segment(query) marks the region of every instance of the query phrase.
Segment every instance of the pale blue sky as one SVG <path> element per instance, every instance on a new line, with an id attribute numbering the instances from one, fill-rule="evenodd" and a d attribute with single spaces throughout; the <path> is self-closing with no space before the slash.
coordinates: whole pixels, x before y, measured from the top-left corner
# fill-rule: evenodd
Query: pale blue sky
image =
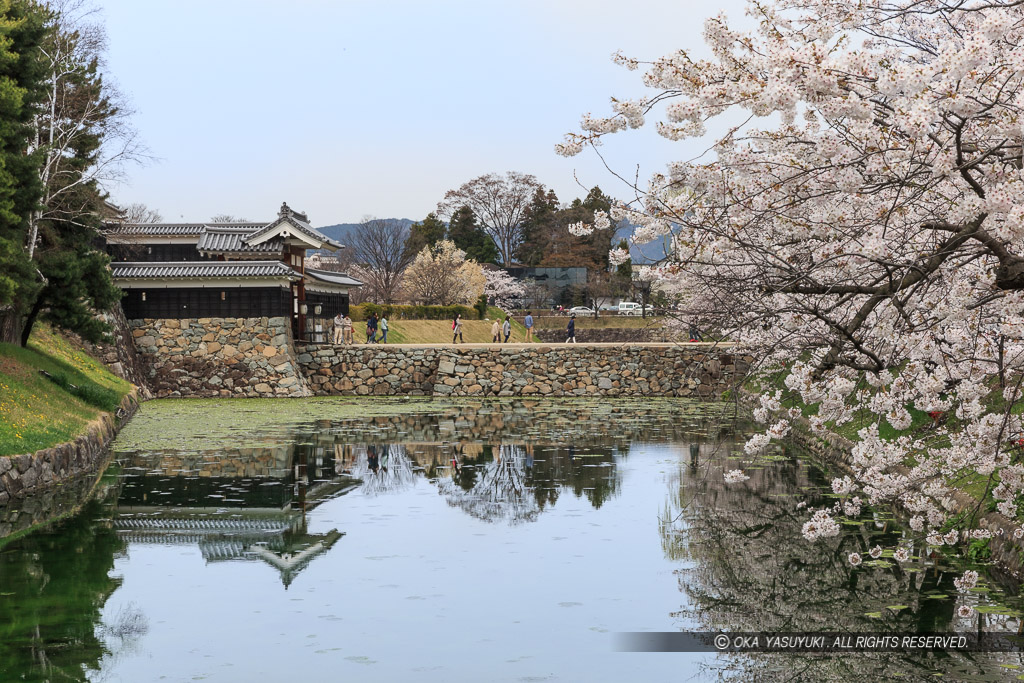
<path id="1" fill-rule="evenodd" d="M 627 190 L 604 170 L 594 153 L 567 160 L 554 154 L 553 147 L 585 111 L 606 115 L 609 96 L 636 97 L 644 92 L 639 74 L 614 65 L 609 58 L 614 49 L 648 60 L 680 47 L 705 52 L 701 38 L 703 20 L 722 4 L 636 0 L 631 2 L 518 0 L 511 2 L 294 0 L 290 3 L 255 0 L 99 0 L 109 35 L 109 70 L 136 108 L 135 125 L 158 162 L 128 170 L 128 181 L 112 191 L 116 203 L 142 202 L 161 211 L 166 220 L 202 221 L 219 212 L 256 219 L 273 217 L 282 201 L 307 212 L 315 225 L 357 221 L 366 215 L 420 219 L 435 208 L 445 191 L 483 173 L 515 170 L 534 174 L 564 201 L 583 194 L 574 177 L 587 187 L 597 184 L 613 195 L 624 196 Z M 669 161 L 698 154 L 707 144 L 665 142 L 651 129 L 621 134 L 602 149 L 613 167 L 632 176 L 639 162 L 642 180 Z M 743 6 L 729 0 L 729 16 L 739 20 Z"/>

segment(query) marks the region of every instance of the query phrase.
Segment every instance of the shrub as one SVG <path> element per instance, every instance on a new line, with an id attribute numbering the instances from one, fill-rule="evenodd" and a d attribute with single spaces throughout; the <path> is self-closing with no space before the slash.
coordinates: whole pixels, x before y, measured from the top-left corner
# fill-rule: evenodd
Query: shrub
<path id="1" fill-rule="evenodd" d="M 474 305 L 474 309 L 476 310 L 478 319 L 483 319 L 487 317 L 488 303 L 488 299 L 486 295 L 481 295 Z"/>

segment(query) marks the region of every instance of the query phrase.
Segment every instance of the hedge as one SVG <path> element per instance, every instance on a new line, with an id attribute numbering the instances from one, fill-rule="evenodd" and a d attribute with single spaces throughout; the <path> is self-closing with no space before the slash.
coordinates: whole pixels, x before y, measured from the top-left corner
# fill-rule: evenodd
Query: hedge
<path id="1" fill-rule="evenodd" d="M 473 308 L 459 305 L 447 306 L 403 305 L 381 305 L 368 303 L 350 306 L 349 315 L 353 321 L 365 321 L 373 312 L 379 316 L 383 315 L 390 319 L 423 320 L 453 320 L 456 314 L 461 314 L 464 320 L 480 319 L 479 313 Z"/>

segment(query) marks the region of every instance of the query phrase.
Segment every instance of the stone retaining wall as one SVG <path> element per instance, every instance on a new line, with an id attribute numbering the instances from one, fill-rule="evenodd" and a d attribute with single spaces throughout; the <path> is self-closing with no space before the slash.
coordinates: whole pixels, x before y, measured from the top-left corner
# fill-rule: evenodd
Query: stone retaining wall
<path id="1" fill-rule="evenodd" d="M 81 476 L 96 474 L 106 461 L 108 446 L 115 436 L 121 425 L 133 415 L 139 404 L 137 395 L 133 392 L 123 399 L 116 415 L 105 414 L 90 424 L 85 434 L 72 441 L 31 453 L 9 456 L 0 456 L 0 506 L 4 506 L 22 499 L 31 494 L 64 484 Z"/>
<path id="2" fill-rule="evenodd" d="M 137 319 L 129 320 L 135 346 L 146 367 L 149 388 L 156 397 L 245 397 L 306 396 L 311 395 L 302 376 L 298 371 L 292 347 L 290 320 L 286 317 L 257 318 Z"/>
<path id="3" fill-rule="evenodd" d="M 128 381 L 136 386 L 142 399 L 151 398 L 147 383 L 146 369 L 132 340 L 132 331 L 119 302 L 108 312 L 101 314 L 101 318 L 111 326 L 112 343 L 92 343 L 79 339 L 79 343 L 109 368 L 116 375 Z M 62 334 L 72 337 L 76 335 L 65 330 Z"/>
<path id="4" fill-rule="evenodd" d="M 716 397 L 732 386 L 735 377 L 744 375 L 752 359 L 710 344 L 607 346 L 578 344 L 574 345 L 460 346 L 365 346 L 297 345 L 297 361 L 313 393 L 322 395 L 514 396 L 665 396 Z"/>

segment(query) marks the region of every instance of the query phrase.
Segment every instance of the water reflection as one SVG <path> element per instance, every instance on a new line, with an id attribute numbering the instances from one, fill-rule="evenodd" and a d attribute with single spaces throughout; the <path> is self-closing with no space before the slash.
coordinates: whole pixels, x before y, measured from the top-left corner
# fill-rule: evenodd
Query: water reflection
<path id="1" fill-rule="evenodd" d="M 675 618 L 706 631 L 897 633 L 909 632 L 984 631 L 1016 634 L 1021 627 L 1020 613 L 1012 607 L 992 605 L 981 590 L 959 599 L 953 581 L 960 573 L 932 553 L 915 547 L 891 516 L 866 510 L 859 518 L 845 521 L 840 536 L 813 544 L 802 540 L 800 530 L 808 515 L 797 500 L 812 508 L 831 505 L 833 501 L 828 479 L 793 451 L 776 453 L 763 466 L 746 469 L 751 479 L 741 484 L 724 484 L 723 472 L 734 467 L 727 458 L 742 444 L 689 444 L 689 462 L 680 465 L 671 483 L 668 503 L 659 521 L 665 555 L 684 564 L 677 572 L 679 589 L 687 598 Z M 901 677 L 915 680 L 942 672 L 975 680 L 1004 680 L 1004 665 L 1024 666 L 1021 653 L 937 654 L 921 656 L 898 653 L 858 653 L 856 657 L 813 655 L 760 655 L 742 658 L 732 664 L 740 680 L 775 680 L 780 677 L 796 681 L 847 681 L 854 676 Z M 888 549 L 900 544 L 911 551 L 911 560 L 901 564 L 888 554 L 872 561 L 868 552 L 877 545 Z M 980 610 L 967 619 L 956 616 L 956 606 L 965 602 Z M 847 559 L 853 551 L 868 559 L 864 567 L 853 568 Z M 990 673 L 979 672 L 980 661 Z"/>
<path id="2" fill-rule="evenodd" d="M 306 514 L 324 501 L 351 491 L 359 483 L 348 474 L 336 477 L 335 450 L 308 444 L 290 444 L 266 448 L 228 449 L 220 453 L 205 452 L 185 454 L 171 452 L 129 453 L 118 458 L 123 472 L 122 488 L 112 520 L 113 526 L 128 543 L 197 546 L 206 561 L 257 560 L 275 568 L 285 589 L 315 557 L 330 550 L 343 535 L 335 528 L 323 533 L 309 533 Z"/>
<path id="3" fill-rule="evenodd" d="M 117 488 L 115 479 L 100 487 L 94 499 L 85 505 L 81 515 L 62 521 L 51 531 L 31 535 L 0 551 L 0 675 L 4 680 L 25 677 L 35 680 L 82 680 L 83 672 L 100 670 L 103 659 L 118 649 L 129 646 L 133 637 L 145 631 L 145 617 L 140 615 L 134 618 L 134 628 L 124 628 L 127 621 L 123 618 L 106 625 L 101 618 L 102 607 L 121 584 L 121 578 L 113 575 L 114 560 L 124 554 L 126 543 L 110 525 L 108 514 L 116 498 Z M 106 643 L 107 634 L 119 642 Z"/>
<path id="4" fill-rule="evenodd" d="M 172 681 L 222 674 L 229 680 L 315 679 L 327 670 L 357 680 L 562 677 L 567 680 L 725 678 L 744 680 L 880 680 L 898 673 L 913 681 L 940 670 L 954 680 L 1000 680 L 1019 655 L 986 655 L 973 661 L 901 658 L 897 655 L 789 656 L 612 659 L 608 630 L 873 631 L 1016 630 L 1020 623 L 1015 598 L 976 590 L 965 601 L 981 609 L 966 621 L 955 616 L 955 571 L 903 540 L 899 521 L 868 511 L 831 543 L 805 544 L 798 533 L 807 515 L 796 502 L 830 503 L 827 480 L 796 453 L 779 452 L 745 468 L 751 480 L 729 487 L 722 477 L 742 449 L 744 426 L 725 417 L 725 410 L 678 402 L 521 402 L 409 405 L 382 415 L 326 415 L 328 403 L 285 402 L 276 420 L 262 414 L 247 433 L 237 426 L 222 434 L 207 426 L 229 424 L 250 402 L 205 403 L 202 437 L 180 448 L 161 443 L 162 423 L 150 417 L 129 426 L 110 472 L 80 515 L 0 548 L 0 678 L 144 680 L 156 667 Z M 846 555 L 902 541 L 913 550 L 911 562 L 852 569 Z M 422 637 L 425 626 L 443 633 L 480 630 L 448 649 Z M 0 521 L 0 534 L 36 517 L 9 511 Z M 252 648 L 251 637 L 233 635 L 233 626 L 271 635 Z M 555 652 L 544 659 L 537 651 L 557 633 Z M 179 645 L 195 634 L 190 656 L 182 657 Z M 543 558 L 547 579 L 539 582 L 537 558 Z M 291 414 L 297 404 L 316 414 Z M 267 671 L 268 660 L 286 668 Z"/>

